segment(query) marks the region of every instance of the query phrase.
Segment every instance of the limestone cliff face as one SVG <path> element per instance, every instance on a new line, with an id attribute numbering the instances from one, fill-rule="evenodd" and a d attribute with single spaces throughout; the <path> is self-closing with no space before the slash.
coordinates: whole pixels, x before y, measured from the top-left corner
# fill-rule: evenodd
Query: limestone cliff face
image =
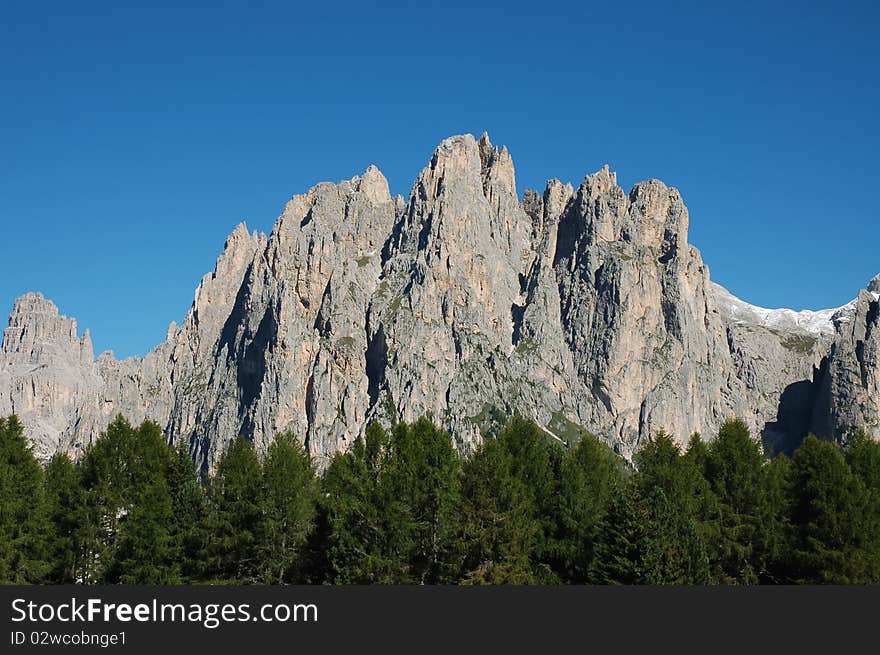
<path id="1" fill-rule="evenodd" d="M 79 441 L 79 434 L 93 434 L 107 426 L 97 419 L 101 380 L 94 358 L 88 330 L 82 338 L 78 337 L 76 321 L 60 315 L 55 305 L 38 293 L 28 293 L 17 300 L 4 333 L 0 359 L 0 415 L 17 414 L 24 420 L 37 455 L 45 460 L 57 450 L 67 450 Z"/>
<path id="2" fill-rule="evenodd" d="M 819 436 L 845 442 L 854 430 L 862 429 L 876 439 L 880 438 L 880 324 L 880 276 L 876 276 L 846 311 L 836 316 L 836 335 L 827 359 L 816 376 L 816 398 L 811 418 L 811 431 Z"/>
<path id="3" fill-rule="evenodd" d="M 636 185 L 628 195 L 616 184 L 616 177 L 606 169 L 586 178 L 559 218 L 554 268 L 560 297 L 560 316 L 564 342 L 572 354 L 577 380 L 584 386 L 586 402 L 579 403 L 581 425 L 601 425 L 615 440 L 632 448 L 644 436 L 663 428 L 686 440 L 692 432 L 711 433 L 725 419 L 744 410 L 741 383 L 731 375 L 732 367 L 721 322 L 708 303 L 707 288 L 709 275 L 698 251 L 687 243 L 688 213 L 677 191 L 653 180 Z"/>
<path id="4" fill-rule="evenodd" d="M 875 439 L 880 439 L 880 395 L 877 383 L 880 372 L 877 356 L 876 327 L 880 280 L 878 275 L 853 301 L 839 308 L 817 311 L 770 310 L 752 306 L 736 298 L 720 285 L 711 284 L 711 292 L 725 323 L 736 374 L 746 385 L 756 425 L 760 428 L 764 443 L 772 452 L 791 452 L 808 432 L 843 443 L 855 429 L 864 429 Z"/>
<path id="5" fill-rule="evenodd" d="M 542 193 L 526 191 L 520 203 L 511 154 L 466 134 L 443 141 L 416 181 L 407 200 L 391 197 L 386 180 L 374 166 L 347 182 L 321 184 L 289 201 L 268 238 L 238 226 L 228 239 L 214 271 L 203 278 L 183 325 L 170 325 L 166 341 L 144 357 L 118 361 L 108 352 L 94 360 L 89 340 L 43 296 L 29 294 L 16 302 L 0 355 L 0 414 L 18 412 L 43 458 L 60 449 L 78 454 L 120 411 L 134 421 L 150 417 L 164 426 L 171 439 L 185 439 L 194 457 L 210 470 L 227 442 L 242 433 L 262 451 L 276 432 L 292 429 L 320 461 L 351 443 L 371 421 L 412 420 L 426 414 L 447 427 L 465 451 L 513 412 L 532 418 L 560 440 L 570 442 L 585 430 L 595 432 L 626 456 L 657 430 L 665 429 L 684 442 L 694 431 L 711 436 L 723 420 L 737 414 L 776 445 L 810 428 L 835 437 L 841 425 L 877 425 L 877 301 L 870 291 L 842 310 L 814 316 L 751 307 L 710 282 L 708 268 L 687 240 L 688 212 L 678 192 L 653 179 L 625 192 L 607 167 L 585 178 L 577 189 L 553 179 Z"/>

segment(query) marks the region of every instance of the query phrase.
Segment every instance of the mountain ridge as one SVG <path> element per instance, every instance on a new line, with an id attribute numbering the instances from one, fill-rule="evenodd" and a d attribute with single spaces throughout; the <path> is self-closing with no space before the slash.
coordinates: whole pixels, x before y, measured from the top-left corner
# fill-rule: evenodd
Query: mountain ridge
<path id="1" fill-rule="evenodd" d="M 565 441 L 588 429 L 626 456 L 660 428 L 685 441 L 694 431 L 709 435 L 726 417 L 739 416 L 774 449 L 797 440 L 805 428 L 838 440 L 857 426 L 877 435 L 877 318 L 880 275 L 852 302 L 835 310 L 801 313 L 752 307 L 713 282 L 698 250 L 687 242 L 689 215 L 678 191 L 653 178 L 624 191 L 608 166 L 586 177 L 577 188 L 551 179 L 542 194 L 528 189 L 519 201 L 513 160 L 506 148 L 496 149 L 486 135 L 445 138 L 414 183 L 407 199 L 391 196 L 386 179 L 375 165 L 341 183 L 321 183 L 289 200 L 268 237 L 237 224 L 211 272 L 202 277 L 184 322 L 170 324 L 165 341 L 142 357 L 117 359 L 108 351 L 95 358 L 89 341 L 43 297 L 28 293 L 16 302 L 0 355 L 0 414 L 19 412 L 41 457 L 61 449 L 76 454 L 118 413 L 156 420 L 173 440 L 186 439 L 192 455 L 210 469 L 226 442 L 242 433 L 262 448 L 277 431 L 294 430 L 320 462 L 346 446 L 374 419 L 387 423 L 428 415 L 449 429 L 461 448 L 468 449 L 508 414 L 523 414 Z"/>

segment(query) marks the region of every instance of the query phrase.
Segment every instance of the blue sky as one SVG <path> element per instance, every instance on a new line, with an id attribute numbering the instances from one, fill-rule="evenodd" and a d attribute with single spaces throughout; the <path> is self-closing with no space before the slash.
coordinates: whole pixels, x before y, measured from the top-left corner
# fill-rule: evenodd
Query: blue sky
<path id="1" fill-rule="evenodd" d="M 288 198 L 320 181 L 350 178 L 374 162 L 387 175 L 393 192 L 406 194 L 438 142 L 450 134 L 489 131 L 494 143 L 508 145 L 516 164 L 520 193 L 553 177 L 574 182 L 608 162 L 625 187 L 654 176 L 680 189 L 691 213 L 691 242 L 700 248 L 714 278 L 751 303 L 813 309 L 844 304 L 879 270 L 878 240 L 878 54 L 876 32 L 880 11 L 868 3 L 689 3 L 649 2 L 408 3 L 326 2 L 305 9 L 294 3 L 142 3 L 3 2 L 0 11 L 0 313 L 6 316 L 16 295 L 40 289 L 91 331 L 97 352 L 111 347 L 118 355 L 142 354 L 163 339 L 169 322 L 184 317 L 201 275 L 211 270 L 227 234 L 240 221 L 267 233 Z"/>

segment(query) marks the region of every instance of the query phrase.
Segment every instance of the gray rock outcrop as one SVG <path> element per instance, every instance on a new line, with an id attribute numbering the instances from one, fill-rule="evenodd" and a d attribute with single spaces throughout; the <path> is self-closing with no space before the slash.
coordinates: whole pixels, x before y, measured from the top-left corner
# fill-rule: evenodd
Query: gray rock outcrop
<path id="1" fill-rule="evenodd" d="M 880 325 L 880 276 L 874 278 L 865 291 L 861 291 L 855 301 L 835 317 L 836 334 L 829 353 L 815 379 L 816 399 L 811 416 L 810 431 L 818 436 L 842 442 L 847 441 L 855 430 L 863 430 L 875 438 L 880 438 Z"/>

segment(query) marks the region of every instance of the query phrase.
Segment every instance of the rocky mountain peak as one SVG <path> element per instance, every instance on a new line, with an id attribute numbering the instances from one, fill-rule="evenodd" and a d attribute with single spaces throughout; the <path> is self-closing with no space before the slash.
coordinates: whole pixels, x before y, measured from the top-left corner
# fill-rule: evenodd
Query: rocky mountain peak
<path id="1" fill-rule="evenodd" d="M 502 207 L 509 208 L 512 203 L 517 204 L 515 173 L 513 161 L 506 147 L 499 149 L 490 142 L 488 134 L 484 133 L 478 142 L 471 134 L 457 135 L 446 139 L 436 148 L 430 164 L 421 173 L 414 188 L 426 192 L 429 197 L 436 197 L 446 192 L 454 192 L 453 185 L 462 191 L 470 193 L 482 187 L 483 193 L 498 212 Z M 481 180 L 481 185 L 474 185 L 475 180 Z"/>
<path id="2" fill-rule="evenodd" d="M 193 305 L 188 318 L 194 326 L 206 327 L 213 332 L 225 317 L 223 313 L 233 300 L 241 282 L 256 254 L 265 247 L 266 240 L 265 236 L 249 232 L 246 225 L 243 221 L 237 225 L 225 241 L 224 250 L 218 258 L 213 272 L 205 275 L 196 290 Z"/>
<path id="3" fill-rule="evenodd" d="M 666 253 L 687 243 L 689 221 L 688 212 L 677 189 L 666 186 L 661 180 L 651 179 L 635 185 L 628 196 L 631 206 L 630 216 L 633 220 L 634 235 L 637 240 L 646 245 L 661 246 Z"/>
<path id="4" fill-rule="evenodd" d="M 321 183 L 288 201 L 268 238 L 239 225 L 230 234 L 212 272 L 204 276 L 184 322 L 170 325 L 165 342 L 143 357 L 118 361 L 107 353 L 94 362 L 88 335 L 78 338 L 75 323 L 39 294 L 27 294 L 16 303 L 0 350 L 0 414 L 19 413 L 43 456 L 62 449 L 76 454 L 120 411 L 136 422 L 148 417 L 162 424 L 171 439 L 186 439 L 194 456 L 209 470 L 229 440 L 243 433 L 262 451 L 276 432 L 291 430 L 302 438 L 319 463 L 352 442 L 374 420 L 389 423 L 427 415 L 444 426 L 465 450 L 496 429 L 505 415 L 529 416 L 567 444 L 591 430 L 627 457 L 657 430 L 664 429 L 683 442 L 695 431 L 710 437 L 723 420 L 738 414 L 773 444 L 800 437 L 810 428 L 836 438 L 851 426 L 879 425 L 880 333 L 876 309 L 880 275 L 855 302 L 838 311 L 800 312 L 754 308 L 712 284 L 699 252 L 687 243 L 689 213 L 678 191 L 653 178 L 624 191 L 608 165 L 585 177 L 577 189 L 552 178 L 542 193 L 529 190 L 519 202 L 513 158 L 485 135 L 454 135 L 439 144 L 405 199 L 391 197 L 387 180 L 375 165 L 347 181 Z M 841 398 L 850 408 L 842 414 L 828 409 Z"/>
<path id="5" fill-rule="evenodd" d="M 40 316 L 50 319 L 55 319 L 59 318 L 59 311 L 56 305 L 50 300 L 46 299 L 42 293 L 38 292 L 28 292 L 15 300 L 12 313 L 10 317 L 10 325 L 16 325 L 20 326 L 28 323 L 30 318 Z"/>
<path id="6" fill-rule="evenodd" d="M 388 181 L 376 165 L 370 165 L 359 179 L 356 187 L 358 192 L 362 193 L 368 201 L 377 204 L 387 203 L 391 198 Z"/>
<path id="7" fill-rule="evenodd" d="M 3 336 L 2 351 L 8 358 L 37 364 L 61 358 L 90 363 L 94 358 L 91 340 L 87 329 L 82 338 L 78 336 L 76 320 L 60 315 L 58 308 L 52 301 L 45 298 L 42 293 L 30 292 L 18 298 L 15 303 Z"/>
<path id="8" fill-rule="evenodd" d="M 18 414 L 25 424 L 38 456 L 46 460 L 56 451 L 76 451 L 75 443 L 84 443 L 73 436 L 81 430 L 87 441 L 97 434 L 98 424 L 89 418 L 97 402 L 96 395 L 101 386 L 94 360 L 93 348 L 88 330 L 79 338 L 76 321 L 60 314 L 56 305 L 39 293 L 28 293 L 17 300 L 4 333 L 0 359 L 0 415 Z"/>
<path id="9" fill-rule="evenodd" d="M 591 195 L 597 195 L 608 192 L 617 186 L 617 173 L 611 171 L 609 165 L 605 164 L 598 172 L 585 176 L 582 182 L 582 186 L 589 189 Z"/>

